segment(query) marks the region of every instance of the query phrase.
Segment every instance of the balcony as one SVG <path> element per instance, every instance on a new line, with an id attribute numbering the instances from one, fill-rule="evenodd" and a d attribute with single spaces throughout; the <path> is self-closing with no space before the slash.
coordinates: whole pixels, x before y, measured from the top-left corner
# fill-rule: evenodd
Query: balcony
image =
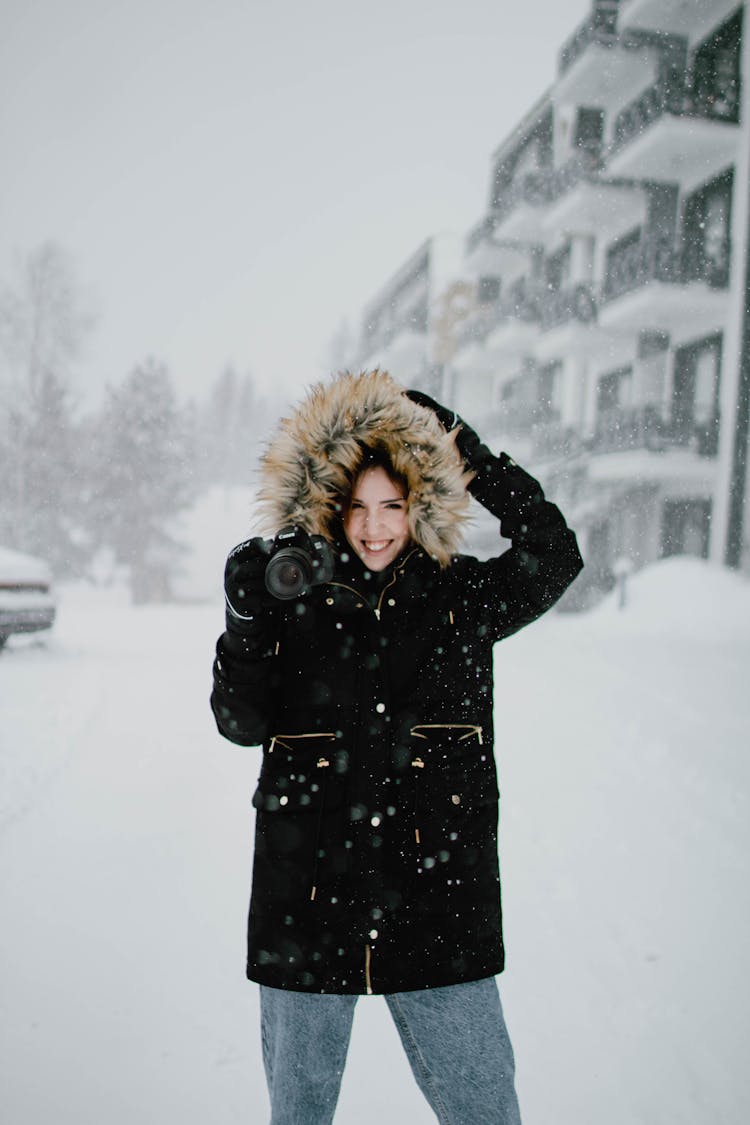
<path id="1" fill-rule="evenodd" d="M 610 250 L 602 295 L 602 303 L 612 301 L 623 294 L 638 288 L 653 280 L 664 282 L 674 282 L 678 280 L 677 259 L 671 239 L 657 235 L 652 237 L 639 232 L 639 237 L 635 237 Z"/>
<path id="2" fill-rule="evenodd" d="M 542 168 L 523 174 L 509 184 L 495 200 L 491 217 L 495 233 L 499 238 L 524 240 L 534 243 L 539 241 L 539 234 L 542 212 L 549 199 L 550 170 Z"/>
<path id="3" fill-rule="evenodd" d="M 699 97 L 686 85 L 686 73 L 682 70 L 653 83 L 625 107 L 616 118 L 608 165 L 609 173 L 655 181 L 680 182 L 683 186 L 710 179 L 735 160 L 739 141 L 738 115 L 740 99 L 717 85 L 702 90 Z"/>
<path id="4" fill-rule="evenodd" d="M 584 450 L 580 435 L 574 427 L 565 426 L 557 419 L 545 421 L 538 421 L 533 424 L 531 431 L 531 455 L 534 462 L 566 459 L 576 456 Z"/>
<path id="5" fill-rule="evenodd" d="M 485 216 L 469 231 L 465 241 L 465 254 L 468 258 L 482 249 L 491 240 L 494 229 L 494 222 L 491 216 Z"/>
<path id="6" fill-rule="evenodd" d="M 429 346 L 425 310 L 418 310 L 414 315 L 401 317 L 391 322 L 372 325 L 362 341 L 360 351 L 359 364 L 364 368 L 379 366 L 395 371 L 418 370 L 426 361 Z"/>
<path id="7" fill-rule="evenodd" d="M 687 254 L 676 251 L 671 238 L 647 233 L 612 248 L 608 256 L 607 269 L 599 303 L 599 323 L 605 329 L 636 331 L 647 330 L 683 334 L 687 324 L 693 335 L 715 331 L 722 325 L 726 312 L 727 273 L 719 277 L 713 266 L 689 264 Z"/>
<path id="8" fill-rule="evenodd" d="M 526 278 L 521 278 L 510 287 L 507 292 L 494 306 L 493 322 L 485 338 L 486 347 L 497 354 L 512 356 L 524 356 L 538 338 L 541 318 L 541 307 L 542 293 L 538 286 Z"/>
<path id="9" fill-rule="evenodd" d="M 463 353 L 478 346 L 495 354 L 522 355 L 539 335 L 540 313 L 540 294 L 527 286 L 525 279 L 521 279 L 498 301 L 480 308 L 463 321 L 457 333 L 457 350 L 463 361 Z"/>
<path id="10" fill-rule="evenodd" d="M 598 106 L 611 110 L 620 105 L 653 77 L 656 59 L 661 45 L 652 33 L 636 30 L 621 34 L 617 32 L 615 11 L 600 11 L 582 22 L 562 47 L 559 56 L 559 77 L 551 93 L 556 102 Z"/>
<path id="11" fill-rule="evenodd" d="M 459 325 L 456 332 L 457 349 L 461 350 L 475 344 L 482 344 L 489 333 L 497 324 L 501 316 L 499 303 L 481 307 L 467 316 Z"/>
<path id="12" fill-rule="evenodd" d="M 619 182 L 603 174 L 603 161 L 598 154 L 579 152 L 550 174 L 548 189 L 548 203 L 542 215 L 545 230 L 555 234 L 591 232 L 599 236 L 626 230 L 642 222 L 645 217 L 645 200 L 643 192 L 632 184 Z"/>
<path id="13" fill-rule="evenodd" d="M 465 240 L 464 249 L 464 263 L 473 276 L 501 276 L 518 273 L 528 261 L 529 249 L 528 244 L 512 240 L 500 241 L 494 238 L 496 222 L 493 215 L 487 215 L 471 229 Z"/>
<path id="14" fill-rule="evenodd" d="M 575 285 L 544 293 L 540 303 L 541 324 L 543 331 L 574 321 L 587 325 L 597 320 L 597 303 L 593 287 L 585 283 L 580 283 Z"/>
<path id="15" fill-rule="evenodd" d="M 726 19 L 738 7 L 738 0 L 711 0 L 707 3 L 699 3 L 694 0 L 621 0 L 619 22 L 621 29 L 645 29 L 687 36 L 694 40 Z"/>
<path id="16" fill-rule="evenodd" d="M 598 325 L 598 304 L 596 291 L 592 285 L 587 283 L 579 283 L 556 290 L 545 290 L 540 299 L 540 314 L 541 332 L 535 347 L 535 355 L 540 360 L 545 361 L 573 354 L 581 358 L 591 358 L 608 352 L 611 341 L 608 333 L 602 331 Z"/>
<path id="17" fill-rule="evenodd" d="M 530 460 L 533 445 L 532 436 L 534 425 L 534 417 L 530 404 L 507 401 L 494 410 L 488 413 L 487 420 L 481 419 L 482 433 L 486 432 L 497 448 L 510 448 L 519 459 Z"/>
<path id="18" fill-rule="evenodd" d="M 598 417 L 594 434 L 585 443 L 590 452 L 599 454 L 637 450 L 644 450 L 654 453 L 663 453 L 673 450 L 681 450 L 691 452 L 702 458 L 715 458 L 718 451 L 719 429 L 718 414 L 705 423 L 678 424 L 666 417 L 653 404 L 636 408 L 610 411 Z"/>

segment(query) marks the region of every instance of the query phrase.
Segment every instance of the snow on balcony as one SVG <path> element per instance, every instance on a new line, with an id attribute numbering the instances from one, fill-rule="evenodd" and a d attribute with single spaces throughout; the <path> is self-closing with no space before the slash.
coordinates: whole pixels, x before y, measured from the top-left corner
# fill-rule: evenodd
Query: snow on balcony
<path id="1" fill-rule="evenodd" d="M 608 162 L 608 172 L 613 175 L 635 177 L 646 180 L 679 182 L 686 187 L 709 179 L 735 161 L 739 142 L 739 127 L 734 119 L 736 112 L 725 100 L 720 90 L 698 102 L 680 82 L 673 79 L 653 83 L 622 110 L 615 123 L 614 137 Z"/>
<path id="2" fill-rule="evenodd" d="M 659 52 L 653 38 L 638 31 L 625 35 L 617 34 L 614 24 L 587 18 L 562 47 L 559 58 L 559 77 L 550 93 L 555 104 L 593 105 L 611 111 L 623 105 L 654 77 Z"/>
<path id="3" fill-rule="evenodd" d="M 611 237 L 615 231 L 624 231 L 642 223 L 646 215 L 646 202 L 644 193 L 638 188 L 631 185 L 614 182 L 608 174 L 603 173 L 599 164 L 593 164 L 576 156 L 556 171 L 550 189 L 550 201 L 543 214 L 543 227 L 551 234 L 594 233 Z"/>
<path id="4" fill-rule="evenodd" d="M 619 19 L 620 30 L 650 30 L 685 36 L 692 40 L 700 37 L 708 30 L 724 21 L 738 7 L 738 0 L 703 0 L 699 3 L 694 0 L 621 0 Z"/>

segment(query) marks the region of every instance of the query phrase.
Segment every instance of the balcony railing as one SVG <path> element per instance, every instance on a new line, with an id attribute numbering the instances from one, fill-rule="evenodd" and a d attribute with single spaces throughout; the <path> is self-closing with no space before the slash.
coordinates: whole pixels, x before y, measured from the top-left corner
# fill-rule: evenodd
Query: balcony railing
<path id="1" fill-rule="evenodd" d="M 614 248 L 609 254 L 601 301 L 607 302 L 640 287 L 650 280 L 673 282 L 680 280 L 676 253 L 671 239 L 665 236 L 652 236 L 645 234 L 641 238 Z"/>
<path id="2" fill-rule="evenodd" d="M 467 240 L 467 248 L 469 252 L 481 242 L 497 223 L 502 221 L 523 202 L 534 207 L 541 207 L 557 201 L 579 183 L 588 180 L 597 181 L 604 167 L 601 153 L 597 148 L 582 148 L 578 149 L 563 165 L 544 167 L 527 173 L 509 186 L 495 201 L 492 216 L 476 226 L 470 233 Z"/>
<path id="3" fill-rule="evenodd" d="M 589 324 L 596 321 L 598 312 L 596 297 L 592 285 L 581 283 L 576 285 L 544 292 L 541 299 L 541 324 L 544 331 L 574 320 L 582 324 Z"/>
<path id="4" fill-rule="evenodd" d="M 494 219 L 490 216 L 484 216 L 469 232 L 465 241 L 465 250 L 467 255 L 469 255 L 479 248 L 484 242 L 491 238 L 495 223 Z"/>
<path id="5" fill-rule="evenodd" d="M 600 150 L 581 148 L 563 164 L 553 169 L 548 173 L 547 198 L 548 202 L 554 202 L 568 192 L 581 181 L 597 177 L 603 167 Z"/>
<path id="6" fill-rule="evenodd" d="M 549 421 L 536 421 L 531 428 L 532 450 L 532 456 L 541 459 L 554 459 L 574 456 L 582 450 L 582 444 L 580 436 L 574 427 L 564 426 L 558 419 Z"/>
<path id="7" fill-rule="evenodd" d="M 640 135 L 656 121 L 666 115 L 681 117 L 700 117 L 710 120 L 738 122 L 739 97 L 727 100 L 727 91 L 717 85 L 713 88 L 702 89 L 699 96 L 687 86 L 685 72 L 681 71 L 667 76 L 652 84 L 620 112 L 615 121 L 612 153 L 617 152 L 634 138 Z"/>
<path id="8" fill-rule="evenodd" d="M 526 279 L 521 279 L 509 288 L 507 292 L 497 301 L 481 307 L 467 317 L 461 324 L 457 334 L 457 343 L 459 348 L 484 340 L 492 330 L 509 321 L 516 320 L 526 323 L 541 323 L 543 294 L 538 288 L 530 286 Z"/>
<path id="9" fill-rule="evenodd" d="M 654 406 L 645 406 L 637 408 L 607 411 L 597 418 L 595 433 L 585 443 L 590 452 L 601 453 L 634 450 L 646 450 L 654 452 L 664 452 L 678 448 L 691 450 L 704 457 L 715 457 L 718 451 L 719 419 L 717 414 L 706 422 L 677 423 L 664 415 Z"/>
<path id="10" fill-rule="evenodd" d="M 363 338 L 363 344 L 365 349 L 375 346 L 384 347 L 389 345 L 402 332 L 425 335 L 428 329 L 428 319 L 427 306 L 423 305 L 404 314 L 386 324 L 376 322 L 367 326 Z"/>
<path id="11" fill-rule="evenodd" d="M 580 58 L 590 44 L 597 43 L 607 47 L 612 46 L 617 40 L 617 17 L 616 4 L 609 8 L 598 8 L 594 15 L 587 17 L 564 43 L 559 54 L 559 73 L 564 74 Z"/>
<path id="12" fill-rule="evenodd" d="M 522 203 L 526 203 L 532 206 L 542 206 L 549 201 L 550 169 L 542 168 L 524 174 L 507 186 L 493 202 L 493 216 L 494 223 L 501 222 Z"/>
<path id="13" fill-rule="evenodd" d="M 694 244 L 704 235 L 701 230 L 693 231 L 683 228 L 680 235 L 680 249 L 676 248 L 670 236 L 654 234 L 647 231 L 638 239 L 613 248 L 609 253 L 600 303 L 604 304 L 653 281 L 671 284 L 687 284 L 691 282 L 701 282 L 715 289 L 725 289 L 728 283 L 728 247 L 719 263 Z"/>

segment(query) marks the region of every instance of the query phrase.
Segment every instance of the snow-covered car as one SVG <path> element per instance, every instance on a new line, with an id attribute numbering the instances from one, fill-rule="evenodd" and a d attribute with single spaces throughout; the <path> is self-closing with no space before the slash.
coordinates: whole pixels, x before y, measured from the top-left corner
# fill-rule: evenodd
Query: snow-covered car
<path id="1" fill-rule="evenodd" d="M 0 547 L 0 649 L 12 633 L 32 632 L 49 629 L 55 621 L 56 605 L 52 587 L 52 577 L 48 565 L 41 559 L 6 548 Z"/>

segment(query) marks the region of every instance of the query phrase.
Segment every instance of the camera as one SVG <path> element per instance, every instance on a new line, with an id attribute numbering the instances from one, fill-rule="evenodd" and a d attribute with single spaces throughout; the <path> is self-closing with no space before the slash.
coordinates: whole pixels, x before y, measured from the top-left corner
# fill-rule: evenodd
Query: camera
<path id="1" fill-rule="evenodd" d="M 268 591 L 276 598 L 282 600 L 292 599 L 307 591 L 310 587 L 330 581 L 334 572 L 334 554 L 323 536 L 309 534 L 297 526 L 290 526 L 279 531 L 273 542 L 270 558 L 265 570 L 265 584 Z"/>

